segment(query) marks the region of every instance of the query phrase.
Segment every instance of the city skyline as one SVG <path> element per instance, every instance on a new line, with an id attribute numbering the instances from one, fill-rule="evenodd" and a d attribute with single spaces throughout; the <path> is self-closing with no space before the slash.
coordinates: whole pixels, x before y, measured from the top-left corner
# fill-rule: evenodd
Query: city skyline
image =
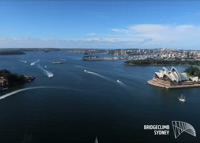
<path id="1" fill-rule="evenodd" d="M 0 24 L 0 48 L 43 48 L 47 47 L 58 48 L 100 48 L 104 49 L 129 48 L 170 48 L 193 49 L 200 50 L 200 44 L 199 40 L 200 36 L 200 28 L 199 24 L 200 14 L 199 8 L 200 2 L 196 1 L 189 2 L 187 1 L 135 1 L 121 1 L 117 0 L 103 1 L 98 0 L 94 1 L 71 1 L 65 0 L 53 1 L 36 1 L 30 0 L 26 1 L 9 1 L 0 1 L 0 16 L 2 20 Z"/>

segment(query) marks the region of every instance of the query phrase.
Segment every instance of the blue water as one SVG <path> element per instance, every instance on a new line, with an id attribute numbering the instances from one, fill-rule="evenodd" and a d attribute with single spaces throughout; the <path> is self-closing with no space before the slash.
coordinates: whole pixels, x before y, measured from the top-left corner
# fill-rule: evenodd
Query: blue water
<path id="1" fill-rule="evenodd" d="M 63 52 L 51 52 L 47 53 L 39 52 L 32 52 L 25 55 L 9 56 L 0 56 L 0 69 L 7 69 L 15 73 L 35 76 L 36 80 L 32 82 L 5 92 L 0 94 L 3 95 L 12 91 L 24 88 L 40 86 L 62 87 L 62 89 L 51 88 L 43 89 L 36 89 L 24 91 L 0 100 L 0 142 L 5 143 L 9 142 L 13 143 L 17 142 L 34 143 L 93 143 L 97 135 L 99 143 L 123 143 L 146 142 L 196 142 L 200 139 L 199 135 L 200 131 L 200 88 L 180 89 L 164 89 L 151 86 L 147 84 L 147 80 L 152 79 L 155 72 L 161 69 L 161 66 L 124 66 L 122 61 L 99 61 L 97 62 L 81 61 L 82 55 L 74 54 Z M 189 122 L 196 129 L 197 138 L 185 133 L 181 134 L 176 140 L 174 137 L 171 122 L 173 120 Z M 144 130 L 144 125 L 152 125 L 170 125 L 170 135 L 166 136 L 154 136 L 153 130 Z M 46 70 L 54 74 L 54 78 L 49 78 L 38 66 L 38 64 Z M 186 96 L 186 103 L 181 103 L 177 100 L 181 93 Z M 51 61 L 65 59 L 64 64 L 52 64 Z M 178 71 L 183 71 L 187 66 L 177 66 Z M 41 61 L 32 67 L 30 63 L 39 60 Z M 85 73 L 84 70 L 96 73 L 100 75 Z M 120 80 L 125 86 L 120 85 L 116 80 Z M 19 62 L 23 59 L 29 63 Z"/>

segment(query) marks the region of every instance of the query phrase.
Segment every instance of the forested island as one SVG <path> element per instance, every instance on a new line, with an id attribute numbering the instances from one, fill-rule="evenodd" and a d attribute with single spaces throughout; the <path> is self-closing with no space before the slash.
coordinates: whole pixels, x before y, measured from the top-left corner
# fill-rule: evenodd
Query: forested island
<path id="1" fill-rule="evenodd" d="M 13 87 L 19 85 L 25 84 L 25 83 L 33 81 L 35 78 L 36 77 L 22 75 L 18 74 L 12 73 L 9 71 L 5 69 L 4 70 L 0 70 L 0 91 L 8 89 L 8 88 Z"/>
<path id="2" fill-rule="evenodd" d="M 183 65 L 200 65 L 200 61 L 194 60 L 183 60 L 179 59 L 175 60 L 170 60 L 158 59 L 146 58 L 148 59 L 134 60 L 129 60 L 124 62 L 125 65 L 132 66 L 138 65 L 145 66 L 168 66 Z"/>

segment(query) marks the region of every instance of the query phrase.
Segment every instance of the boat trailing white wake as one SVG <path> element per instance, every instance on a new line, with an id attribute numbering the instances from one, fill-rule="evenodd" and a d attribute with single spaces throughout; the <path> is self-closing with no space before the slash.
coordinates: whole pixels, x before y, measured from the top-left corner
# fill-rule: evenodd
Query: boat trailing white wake
<path id="1" fill-rule="evenodd" d="M 101 78 L 109 81 L 114 82 L 114 81 L 104 76 L 97 73 L 86 70 L 83 71 L 86 73 L 91 74 L 97 76 Z"/>
<path id="2" fill-rule="evenodd" d="M 86 73 L 91 74 L 97 76 L 101 78 L 112 82 L 115 83 L 117 82 L 119 85 L 125 88 L 127 88 L 127 84 L 126 86 L 122 81 L 119 80 L 115 81 L 111 79 L 97 73 L 86 70 L 83 71 Z"/>
<path id="3" fill-rule="evenodd" d="M 19 60 L 20 62 L 27 63 L 27 61 L 23 60 Z"/>
<path id="4" fill-rule="evenodd" d="M 51 78 L 55 75 L 53 73 L 45 69 L 40 65 L 38 65 L 38 68 L 42 70 L 44 74 L 48 76 L 50 78 Z"/>
<path id="5" fill-rule="evenodd" d="M 4 95 L 0 96 L 0 100 L 4 99 L 8 97 L 18 93 L 24 91 L 36 89 L 44 89 L 48 88 L 55 89 L 63 89 L 67 90 L 67 88 L 61 87 L 47 86 L 39 86 L 35 87 L 32 87 L 21 89 L 8 93 Z"/>
<path id="6" fill-rule="evenodd" d="M 32 66 L 41 61 L 39 59 L 35 61 L 29 64 Z"/>
<path id="7" fill-rule="evenodd" d="M 127 87 L 122 81 L 118 80 L 117 81 L 117 82 L 119 85 L 123 87 Z"/>

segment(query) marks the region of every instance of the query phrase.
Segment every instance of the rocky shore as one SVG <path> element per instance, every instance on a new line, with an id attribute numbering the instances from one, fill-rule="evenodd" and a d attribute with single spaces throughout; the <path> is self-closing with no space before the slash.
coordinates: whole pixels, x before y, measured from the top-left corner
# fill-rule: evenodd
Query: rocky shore
<path id="1" fill-rule="evenodd" d="M 9 71 L 5 69 L 4 70 L 0 70 L 0 91 L 3 91 L 9 89 L 7 88 L 11 88 L 15 86 L 21 85 L 26 83 L 31 82 L 36 79 L 35 78 L 35 77 L 32 76 L 22 75 L 12 73 Z"/>

